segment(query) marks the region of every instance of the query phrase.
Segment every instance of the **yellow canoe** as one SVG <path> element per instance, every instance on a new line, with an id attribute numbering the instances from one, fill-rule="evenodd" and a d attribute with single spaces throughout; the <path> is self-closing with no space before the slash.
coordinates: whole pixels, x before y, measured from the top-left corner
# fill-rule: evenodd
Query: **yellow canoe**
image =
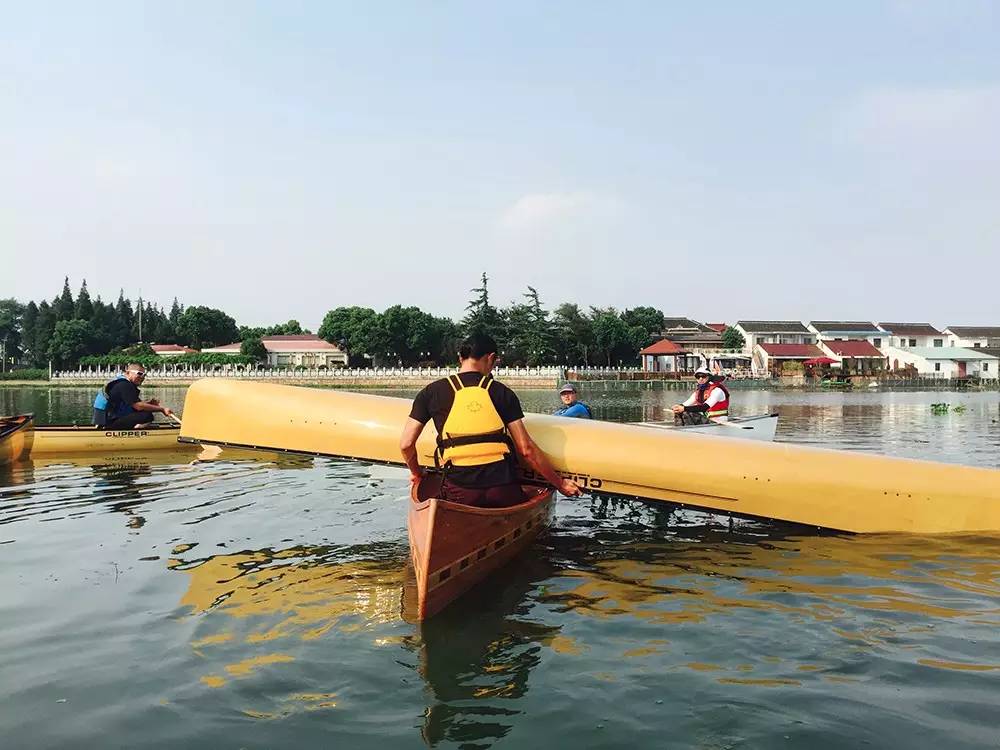
<path id="1" fill-rule="evenodd" d="M 113 453 L 125 451 L 173 450 L 184 449 L 185 446 L 178 444 L 179 426 L 174 425 L 142 430 L 108 430 L 91 426 L 45 425 L 35 427 L 35 437 L 31 452 L 32 457 L 42 455 L 94 453 Z"/>
<path id="2" fill-rule="evenodd" d="M 559 470 L 591 491 L 670 502 L 737 515 L 780 520 L 843 531 L 935 533 L 1000 531 L 1000 471 L 785 444 L 691 435 L 682 432 L 587 420 L 575 420 L 532 414 L 524 419 L 529 432 Z M 207 379 L 194 383 L 187 393 L 180 440 L 244 447 L 262 448 L 400 464 L 399 435 L 412 403 L 406 399 L 260 383 Z M 434 431 L 430 426 L 417 445 L 422 464 L 433 465 Z"/>
<path id="3" fill-rule="evenodd" d="M 26 414 L 7 417 L 0 417 L 0 466 L 12 463 L 26 457 L 31 449 L 34 435 L 33 424 L 33 415 Z"/>

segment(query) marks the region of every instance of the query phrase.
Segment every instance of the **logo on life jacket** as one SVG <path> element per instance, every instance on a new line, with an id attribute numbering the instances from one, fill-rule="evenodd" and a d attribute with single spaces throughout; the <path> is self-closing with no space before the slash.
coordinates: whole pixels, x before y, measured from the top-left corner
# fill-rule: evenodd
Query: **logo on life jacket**
<path id="1" fill-rule="evenodd" d="M 435 456 L 436 462 L 458 466 L 478 466 L 503 460 L 512 450 L 511 441 L 505 426 L 490 397 L 489 390 L 494 381 L 490 375 L 483 376 L 477 385 L 465 386 L 457 374 L 447 378 L 454 392 L 454 401 L 437 440 L 438 447 Z"/>

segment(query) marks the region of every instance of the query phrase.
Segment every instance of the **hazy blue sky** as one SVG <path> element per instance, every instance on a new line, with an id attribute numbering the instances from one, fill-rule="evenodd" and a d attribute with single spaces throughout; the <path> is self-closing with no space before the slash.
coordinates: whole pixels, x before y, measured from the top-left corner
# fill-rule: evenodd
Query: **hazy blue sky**
<path id="1" fill-rule="evenodd" d="M 929 320 L 940 325 L 1000 322 L 1000 3 L 984 0 L 806 3 L 504 2 L 322 2 L 0 3 L 0 297 L 39 298 L 56 294 L 65 274 L 108 299 L 122 287 L 156 301 L 219 306 L 250 325 L 295 318 L 314 328 L 331 306 L 414 304 L 436 314 L 459 316 L 482 270 L 490 273 L 495 301 L 506 304 L 531 283 L 550 307 L 562 301 L 623 307 L 644 304 L 714 322 L 748 318 Z"/>

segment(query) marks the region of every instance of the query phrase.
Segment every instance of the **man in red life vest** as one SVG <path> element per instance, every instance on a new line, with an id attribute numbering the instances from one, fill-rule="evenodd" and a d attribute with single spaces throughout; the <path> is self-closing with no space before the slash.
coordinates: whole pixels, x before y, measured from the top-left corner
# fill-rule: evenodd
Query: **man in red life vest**
<path id="1" fill-rule="evenodd" d="M 695 373 L 697 387 L 690 397 L 682 404 L 678 404 L 672 407 L 673 412 L 683 421 L 689 421 L 693 423 L 700 423 L 709 420 L 719 422 L 728 421 L 728 413 L 730 394 L 722 383 L 723 377 L 714 375 L 705 367 L 699 367 Z"/>

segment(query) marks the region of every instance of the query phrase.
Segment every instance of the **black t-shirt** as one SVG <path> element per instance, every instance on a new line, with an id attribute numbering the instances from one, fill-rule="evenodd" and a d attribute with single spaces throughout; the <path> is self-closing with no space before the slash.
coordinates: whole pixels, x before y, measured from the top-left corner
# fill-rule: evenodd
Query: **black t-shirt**
<path id="1" fill-rule="evenodd" d="M 464 467 L 453 466 L 448 469 L 447 478 L 457 484 L 466 487 L 488 487 L 518 482 L 518 474 L 514 456 L 512 452 L 507 459 L 485 465 Z M 424 424 L 432 418 L 440 435 L 454 401 L 454 391 L 446 377 L 427 385 L 414 399 L 410 417 Z M 505 426 L 522 418 L 524 414 L 518 397 L 506 386 L 495 380 L 489 389 L 491 400 Z M 483 376 L 477 372 L 468 372 L 458 374 L 463 386 L 476 386 Z"/>
<path id="2" fill-rule="evenodd" d="M 140 400 L 140 392 L 137 386 L 126 379 L 121 379 L 116 381 L 108 390 L 108 406 L 107 410 L 110 419 L 117 412 L 121 404 L 125 404 L 131 406 Z"/>

